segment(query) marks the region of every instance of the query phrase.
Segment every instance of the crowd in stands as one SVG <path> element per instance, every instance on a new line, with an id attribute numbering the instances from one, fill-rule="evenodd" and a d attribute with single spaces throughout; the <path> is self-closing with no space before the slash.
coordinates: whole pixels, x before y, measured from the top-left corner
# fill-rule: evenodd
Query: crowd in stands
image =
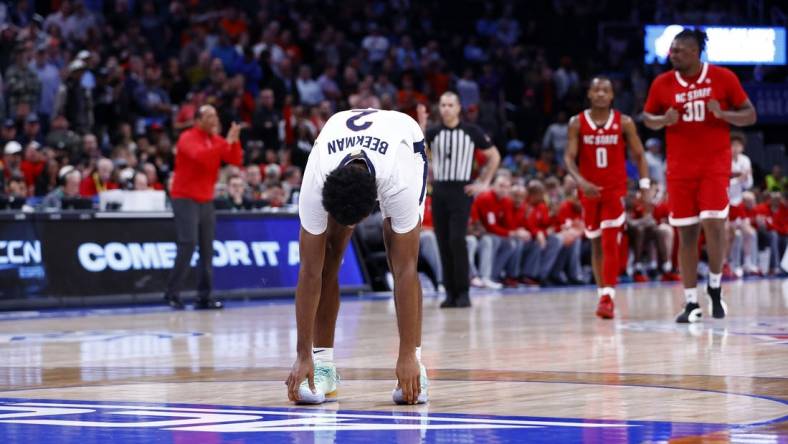
<path id="1" fill-rule="evenodd" d="M 587 249 L 574 184 L 562 167 L 568 117 L 584 108 L 585 82 L 592 73 L 609 72 L 616 88 L 616 107 L 635 117 L 641 109 L 651 78 L 665 67 L 644 65 L 636 40 L 607 36 L 602 49 L 589 41 L 600 21 L 641 23 L 687 17 L 700 10 L 718 11 L 706 20 L 729 23 L 743 13 L 734 1 L 728 9 L 710 7 L 705 1 L 670 4 L 608 0 L 552 1 L 532 10 L 523 2 L 478 2 L 457 9 L 452 2 L 416 2 L 409 0 L 344 1 L 327 0 L 218 2 L 202 0 L 17 0 L 0 3 L 0 145 L 2 151 L 0 190 L 7 208 L 58 209 L 108 189 L 168 190 L 179 132 L 191 126 L 196 109 L 205 102 L 216 106 L 225 132 L 232 121 L 243 122 L 244 168 L 225 167 L 216 186 L 216 208 L 235 210 L 284 207 L 297 203 L 302 170 L 315 139 L 327 119 L 337 110 L 370 107 L 399 110 L 415 116 L 417 104 L 435 105 L 438 96 L 449 89 L 458 92 L 466 119 L 484 128 L 502 152 L 504 167 L 491 191 L 477 198 L 468 245 L 478 258 L 473 265 L 475 284 L 493 287 L 503 284 L 587 281 Z M 647 139 L 647 157 L 658 201 L 643 204 L 634 193 L 629 199 L 628 250 L 632 250 L 634 276 L 655 274 L 675 279 L 675 236 L 666 223 L 663 148 L 659 138 Z M 731 226 L 731 259 L 734 272 L 753 273 L 754 244 L 778 249 L 786 242 L 786 178 L 777 166 L 741 191 L 745 216 Z M 511 207 L 490 223 L 487 215 L 502 200 L 511 199 Z"/>

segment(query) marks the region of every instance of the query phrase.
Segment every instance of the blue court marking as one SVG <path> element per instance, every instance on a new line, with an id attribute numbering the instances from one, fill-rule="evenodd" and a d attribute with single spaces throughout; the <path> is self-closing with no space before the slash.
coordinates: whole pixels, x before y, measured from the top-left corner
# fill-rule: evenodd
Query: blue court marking
<path id="1" fill-rule="evenodd" d="M 756 424 L 725 424 L 655 421 L 624 421 L 538 417 L 451 414 L 420 412 L 378 411 L 374 412 L 318 409 L 247 407 L 177 404 L 146 404 L 122 402 L 109 402 L 40 400 L 0 398 L 0 439 L 5 443 L 62 443 L 87 444 L 112 442 L 119 444 L 144 442 L 173 443 L 209 442 L 214 443 L 366 443 L 436 443 L 459 442 L 475 443 L 488 442 L 502 443 L 515 442 L 546 443 L 600 442 L 611 443 L 664 442 L 668 440 L 724 432 L 731 441 L 746 440 L 749 435 L 762 437 L 769 431 L 753 430 L 787 421 L 788 416 Z"/>

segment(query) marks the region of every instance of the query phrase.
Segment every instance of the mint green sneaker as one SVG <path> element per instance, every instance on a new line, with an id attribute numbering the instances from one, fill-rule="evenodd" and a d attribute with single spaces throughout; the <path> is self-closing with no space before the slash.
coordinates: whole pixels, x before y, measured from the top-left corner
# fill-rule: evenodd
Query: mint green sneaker
<path id="1" fill-rule="evenodd" d="M 426 367 L 420 363 L 420 386 L 421 390 L 419 395 L 417 399 L 417 404 L 424 404 L 428 402 L 429 398 L 428 393 L 429 381 L 427 376 Z M 392 398 L 394 403 L 400 405 L 406 404 L 405 400 L 404 400 L 402 391 L 400 387 L 398 387 L 393 390 L 392 394 Z"/>
<path id="2" fill-rule="evenodd" d="M 340 378 L 333 363 L 326 363 L 319 361 L 314 361 L 314 383 L 316 391 L 314 394 L 310 389 L 308 380 L 304 380 L 299 387 L 299 399 L 295 404 L 321 404 L 325 402 L 337 401 L 338 386 Z"/>

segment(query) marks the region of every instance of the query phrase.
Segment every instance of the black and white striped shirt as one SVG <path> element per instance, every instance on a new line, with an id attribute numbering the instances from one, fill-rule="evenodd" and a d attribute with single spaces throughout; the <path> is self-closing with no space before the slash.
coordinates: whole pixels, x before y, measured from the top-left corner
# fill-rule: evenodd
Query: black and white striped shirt
<path id="1" fill-rule="evenodd" d="M 477 125 L 462 122 L 454 128 L 450 128 L 442 124 L 428 129 L 426 133 L 426 139 L 433 155 L 431 164 L 434 182 L 471 182 L 472 176 L 475 149 L 483 150 L 492 147 L 491 141 Z"/>

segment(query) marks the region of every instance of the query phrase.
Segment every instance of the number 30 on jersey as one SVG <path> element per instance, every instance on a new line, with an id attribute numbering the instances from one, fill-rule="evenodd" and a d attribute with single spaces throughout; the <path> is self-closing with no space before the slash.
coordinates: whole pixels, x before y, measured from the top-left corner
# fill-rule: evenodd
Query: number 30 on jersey
<path id="1" fill-rule="evenodd" d="M 684 113 L 682 115 L 682 120 L 685 122 L 701 122 L 705 120 L 705 113 L 706 105 L 703 100 L 697 100 L 688 102 L 683 105 L 684 109 Z"/>

